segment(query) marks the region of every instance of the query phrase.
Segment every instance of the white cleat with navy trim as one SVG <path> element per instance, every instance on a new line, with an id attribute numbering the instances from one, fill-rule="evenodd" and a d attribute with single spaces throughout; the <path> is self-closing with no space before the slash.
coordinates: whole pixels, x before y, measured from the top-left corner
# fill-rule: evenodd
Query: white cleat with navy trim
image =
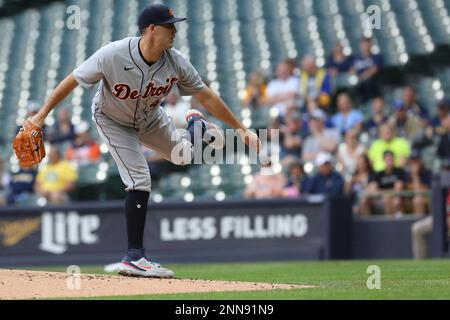
<path id="1" fill-rule="evenodd" d="M 143 257 L 138 260 L 134 261 L 125 260 L 125 259 L 121 261 L 118 272 L 120 275 L 127 276 L 141 277 L 160 278 L 174 278 L 174 272 L 166 268 L 161 267 L 158 263 L 156 263 L 149 261 L 144 257 Z"/>

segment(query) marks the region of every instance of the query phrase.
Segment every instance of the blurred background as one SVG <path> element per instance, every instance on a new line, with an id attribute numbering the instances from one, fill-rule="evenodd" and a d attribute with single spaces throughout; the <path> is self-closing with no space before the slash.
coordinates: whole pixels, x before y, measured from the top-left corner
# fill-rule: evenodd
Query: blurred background
<path id="1" fill-rule="evenodd" d="M 175 47 L 188 56 L 207 84 L 220 95 L 247 127 L 279 129 L 281 167 L 270 175 L 263 174 L 258 165 L 249 165 L 244 155 L 236 165 L 196 165 L 177 167 L 165 161 L 149 150 L 144 150 L 152 175 L 152 202 L 245 199 L 301 198 L 316 195 L 346 195 L 352 199 L 354 216 L 401 216 L 411 214 L 428 215 L 431 204 L 430 192 L 434 178 L 449 181 L 450 159 L 450 0 L 276 0 L 174 0 L 162 2 L 172 7 L 177 16 L 186 16 L 188 21 L 177 24 Z M 138 35 L 137 14 L 149 1 L 138 0 L 4 1 L 0 2 L 0 191 L 0 205 L 29 206 L 123 199 L 124 189 L 116 167 L 91 122 L 91 100 L 95 92 L 78 88 L 47 118 L 45 131 L 49 157 L 36 169 L 20 169 L 11 147 L 11 142 L 23 120 L 37 111 L 58 83 L 106 42 Z M 183 117 L 186 110 L 199 107 L 196 101 L 179 96 L 175 90 L 164 100 L 164 107 L 180 129 L 184 127 Z"/>

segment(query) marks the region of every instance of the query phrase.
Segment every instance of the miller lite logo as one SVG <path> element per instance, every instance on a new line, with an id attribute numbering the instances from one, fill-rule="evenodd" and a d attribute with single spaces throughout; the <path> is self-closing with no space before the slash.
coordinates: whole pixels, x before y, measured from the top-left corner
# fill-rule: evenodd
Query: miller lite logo
<path id="1" fill-rule="evenodd" d="M 48 212 L 44 212 L 41 219 L 42 223 L 41 234 L 41 242 L 38 247 L 43 251 L 59 255 L 64 253 L 68 250 L 69 246 L 86 245 L 91 245 L 95 244 L 100 240 L 97 233 L 100 226 L 100 219 L 98 215 L 86 215 L 80 216 L 76 211 L 71 211 L 67 213 L 63 212 L 56 212 L 55 214 Z"/>
<path id="2" fill-rule="evenodd" d="M 27 237 L 38 230 L 41 224 L 41 217 L 36 217 L 38 218 L 33 218 L 17 220 L 10 221 L 4 220 L 0 220 L 0 236 L 3 236 L 3 239 L 1 243 L 4 247 L 12 247 L 14 246 Z"/>

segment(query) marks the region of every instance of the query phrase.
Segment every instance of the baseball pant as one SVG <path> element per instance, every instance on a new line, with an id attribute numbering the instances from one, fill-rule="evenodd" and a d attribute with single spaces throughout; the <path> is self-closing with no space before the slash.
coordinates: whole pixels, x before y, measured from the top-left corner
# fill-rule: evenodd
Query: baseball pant
<path id="1" fill-rule="evenodd" d="M 126 191 L 135 190 L 151 192 L 151 178 L 148 164 L 142 152 L 141 144 L 153 150 L 158 153 L 167 160 L 180 165 L 189 164 L 191 156 L 189 156 L 189 162 L 180 163 L 179 156 L 175 160 L 172 155 L 172 151 L 176 146 L 178 151 L 179 149 L 192 151 L 192 143 L 187 137 L 178 132 L 170 117 L 168 117 L 164 110 L 160 107 L 158 119 L 150 123 L 143 123 L 136 129 L 122 125 L 112 120 L 100 111 L 95 111 L 92 117 L 96 124 L 99 133 L 101 137 L 106 144 L 117 165 L 122 180 L 126 187 Z"/>

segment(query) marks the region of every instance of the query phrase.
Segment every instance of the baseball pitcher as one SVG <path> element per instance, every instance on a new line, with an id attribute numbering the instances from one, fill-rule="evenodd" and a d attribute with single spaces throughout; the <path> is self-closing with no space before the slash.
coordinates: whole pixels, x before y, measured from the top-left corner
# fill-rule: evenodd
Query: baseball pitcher
<path id="1" fill-rule="evenodd" d="M 181 95 L 192 95 L 213 115 L 238 131 L 245 143 L 259 152 L 260 141 L 256 134 L 244 127 L 221 99 L 203 83 L 198 73 L 186 57 L 172 47 L 177 30 L 174 24 L 187 19 L 175 17 L 171 8 L 161 4 L 153 4 L 146 7 L 139 15 L 138 22 L 140 37 L 130 37 L 104 45 L 63 80 L 54 90 L 37 114 L 26 120 L 13 143 L 14 150 L 21 166 L 30 166 L 40 162 L 46 156 L 43 144 L 42 126 L 47 115 L 68 95 L 79 85 L 90 89 L 99 82 L 99 87 L 92 101 L 92 119 L 116 163 L 122 180 L 126 187 L 125 211 L 127 226 L 128 250 L 127 254 L 120 264 L 119 275 L 167 278 L 174 277 L 174 272 L 148 260 L 145 254 L 143 240 L 149 194 L 151 189 L 151 177 L 145 157 L 141 152 L 141 144 L 161 154 L 164 158 L 177 164 L 185 164 L 172 156 L 172 151 L 175 146 L 181 144 L 191 150 L 203 140 L 209 143 L 213 141 L 205 133 L 214 127 L 199 111 L 191 109 L 186 115 L 188 135 L 180 135 L 160 104 L 161 100 L 176 86 Z M 200 141 L 195 141 L 195 130 L 201 130 Z"/>

